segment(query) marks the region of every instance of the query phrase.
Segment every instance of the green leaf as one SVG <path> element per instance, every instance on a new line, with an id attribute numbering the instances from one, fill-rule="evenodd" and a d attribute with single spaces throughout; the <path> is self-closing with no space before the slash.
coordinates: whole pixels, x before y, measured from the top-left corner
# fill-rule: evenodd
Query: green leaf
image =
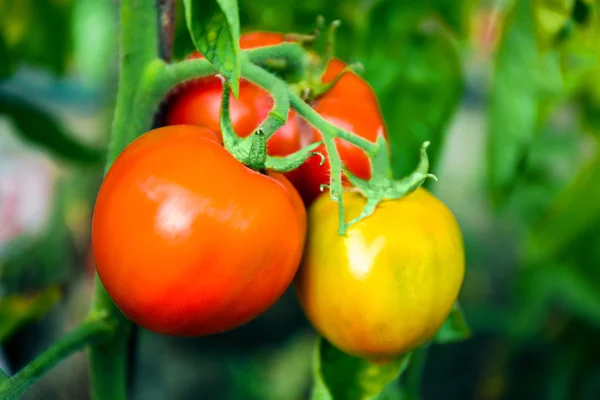
<path id="1" fill-rule="evenodd" d="M 555 304 L 560 304 L 562 308 L 590 323 L 597 328 L 600 327 L 600 294 L 597 289 L 598 283 L 578 269 L 576 265 L 543 263 L 529 268 L 522 273 L 519 277 L 520 292 L 518 297 L 519 301 L 515 306 L 510 325 L 509 324 L 510 334 L 519 337 L 538 337 L 539 331 L 544 329 L 550 307 Z"/>
<path id="2" fill-rule="evenodd" d="M 394 53 L 375 55 L 371 62 L 373 69 L 366 68 L 365 78 L 371 82 L 378 95 L 387 127 L 392 157 L 392 165 L 394 177 L 399 178 L 408 175 L 418 162 L 420 148 L 423 142 L 430 141 L 431 145 L 428 149 L 432 171 L 434 171 L 440 151 L 443 147 L 443 140 L 447 125 L 461 99 L 463 88 L 463 79 L 460 58 L 452 39 L 443 27 L 432 21 L 425 25 L 416 26 L 409 33 L 396 39 Z M 383 69 L 377 65 L 389 65 L 389 75 Z"/>
<path id="3" fill-rule="evenodd" d="M 448 343 L 465 340 L 471 336 L 471 331 L 463 314 L 458 302 L 456 302 L 451 311 L 450 314 L 434 338 L 434 343 Z"/>
<path id="4" fill-rule="evenodd" d="M 47 68 L 57 75 L 65 73 L 72 46 L 72 36 L 70 31 L 73 1 L 24 0 L 14 1 L 0 0 L 0 37 L 3 34 L 11 54 L 13 64 L 23 63 Z M 0 59 L 4 62 L 4 58 Z"/>
<path id="5" fill-rule="evenodd" d="M 541 219 L 533 228 L 530 235 L 528 248 L 530 249 L 533 258 L 541 257 L 550 258 L 565 253 L 570 247 L 575 245 L 578 239 L 596 227 L 600 216 L 600 204 L 597 200 L 600 196 L 600 154 L 596 156 L 578 176 L 572 184 L 560 194 Z"/>
<path id="6" fill-rule="evenodd" d="M 410 362 L 410 353 L 385 364 L 376 364 L 360 358 L 349 355 L 337 349 L 323 338 L 319 338 L 316 345 L 313 365 L 314 381 L 312 400 L 373 400 L 378 399 L 380 394 L 385 390 L 387 385 L 398 379 Z"/>
<path id="7" fill-rule="evenodd" d="M 204 55 L 227 80 L 235 97 L 238 96 L 241 65 L 239 43 L 240 29 L 237 0 L 218 0 L 214 1 L 194 0 L 184 0 L 186 23 L 192 39 L 198 51 Z"/>
<path id="8" fill-rule="evenodd" d="M 65 131 L 49 114 L 30 103 L 22 99 L 12 96 L 2 96 L 0 99 L 0 114 L 5 116 L 12 120 L 16 127 L 16 131 L 27 141 L 41 147 L 56 156 L 65 160 L 80 163 L 95 163 L 102 162 L 104 158 L 104 153 L 99 150 L 87 146 L 81 143 Z"/>
<path id="9" fill-rule="evenodd" d="M 49 287 L 33 295 L 28 296 L 22 295 L 13 295 L 0 299 L 0 343 L 2 343 L 24 324 L 39 318 L 46 314 L 60 299 L 60 290 L 56 287 Z"/>
<path id="10" fill-rule="evenodd" d="M 534 0 L 533 2 L 535 29 L 540 45 L 545 48 L 549 47 L 554 44 L 559 34 L 566 27 L 571 17 L 576 0 Z"/>
<path id="11" fill-rule="evenodd" d="M 68 227 L 66 223 L 66 213 L 72 204 L 68 202 L 68 190 L 75 186 L 72 180 L 63 180 L 57 185 L 55 190 L 56 194 L 52 200 L 52 208 L 42 232 L 27 235 L 23 234 L 13 239 L 7 244 L 0 260 L 0 291 L 4 294 L 12 294 L 36 291 L 48 286 L 64 283 L 71 275 L 74 265 L 73 257 L 75 253 L 74 244 Z"/>
<path id="12" fill-rule="evenodd" d="M 548 115 L 548 100 L 562 90 L 562 81 L 558 57 L 552 53 L 541 55 L 537 46 L 534 31 L 531 0 L 522 0 L 517 2 L 507 19 L 504 34 L 497 56 L 491 97 L 488 147 L 487 151 L 489 184 L 496 204 L 502 204 L 513 189 L 523 166 L 528 151 L 543 118 Z"/>
<path id="13" fill-rule="evenodd" d="M 476 4 L 476 0 L 432 0 L 432 7 L 443 19 L 454 32 L 462 38 L 466 37 L 468 35 L 470 27 L 470 19 L 473 11 Z"/>
<path id="14" fill-rule="evenodd" d="M 594 11 L 594 4 L 587 0 L 534 0 L 533 4 L 535 27 L 538 43 L 541 48 L 545 50 L 554 46 L 560 45 L 567 39 L 574 34 L 577 29 L 585 28 L 592 18 Z"/>
<path id="15" fill-rule="evenodd" d="M 14 66 L 13 66 L 8 46 L 4 37 L 0 31 L 0 60 L 2 60 L 0 63 L 0 82 L 5 78 L 10 76 L 13 72 Z"/>

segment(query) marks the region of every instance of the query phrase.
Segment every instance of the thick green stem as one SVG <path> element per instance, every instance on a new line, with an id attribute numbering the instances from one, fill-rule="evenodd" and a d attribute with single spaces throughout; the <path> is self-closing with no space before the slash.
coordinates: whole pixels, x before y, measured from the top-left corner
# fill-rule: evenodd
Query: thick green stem
<path id="1" fill-rule="evenodd" d="M 109 338 L 115 334 L 116 322 L 106 315 L 94 318 L 90 318 L 81 324 L 74 330 L 65 336 L 12 377 L 0 384 L 0 398 L 4 400 L 16 400 L 34 383 L 59 362 L 73 353 L 95 343 L 105 342 L 107 338 Z"/>
<path id="2" fill-rule="evenodd" d="M 285 72 L 286 76 L 289 76 L 291 80 L 298 80 L 304 77 L 305 72 L 308 61 L 307 54 L 300 44 L 296 43 L 283 43 L 278 45 L 261 47 L 245 50 L 244 53 L 251 63 L 260 65 L 270 70 Z"/>
<path id="3" fill-rule="evenodd" d="M 284 81 L 275 78 L 270 74 L 261 68 L 249 62 L 242 63 L 242 76 L 247 79 L 268 91 L 273 98 L 274 104 L 268 116 L 258 129 L 263 131 L 268 140 L 278 129 L 284 125 L 287 119 L 289 111 L 289 105 L 288 88 Z"/>
<path id="4" fill-rule="evenodd" d="M 149 128 L 156 106 L 151 106 L 149 101 L 136 104 L 142 90 L 142 82 L 153 77 L 154 66 L 161 62 L 158 57 L 158 5 L 156 1 L 146 0 L 120 0 L 120 39 L 119 82 L 117 99 L 106 166 L 106 172 L 120 153 L 132 140 Z M 93 304 L 90 313 L 91 320 L 98 315 L 106 315 L 116 322 L 116 334 L 109 339 L 91 347 L 89 352 L 91 387 L 91 397 L 95 400 L 124 400 L 126 396 L 126 349 L 131 325 L 113 303 L 98 278 L 96 276 Z"/>
<path id="5" fill-rule="evenodd" d="M 135 109 L 136 105 L 133 100 L 143 74 L 142 73 L 150 62 L 158 58 L 158 19 L 157 2 L 150 0 L 120 0 L 120 29 L 119 46 L 120 50 L 119 67 L 119 88 L 117 98 L 117 104 L 113 121 L 108 163 L 108 167 L 126 145 L 139 134 L 134 128 L 137 124 L 132 124 L 132 118 L 141 114 Z"/>

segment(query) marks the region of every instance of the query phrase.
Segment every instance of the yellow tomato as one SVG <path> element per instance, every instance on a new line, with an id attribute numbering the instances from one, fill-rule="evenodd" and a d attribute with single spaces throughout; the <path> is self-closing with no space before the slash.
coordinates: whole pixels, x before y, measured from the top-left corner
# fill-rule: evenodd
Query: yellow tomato
<path id="1" fill-rule="evenodd" d="M 405 353 L 429 340 L 443 324 L 457 298 L 464 277 L 464 248 L 460 229 L 452 213 L 442 202 L 422 188 L 401 199 L 382 202 L 372 215 L 350 227 L 345 237 L 337 234 L 338 219 L 337 204 L 329 199 L 328 193 L 320 196 L 310 209 L 308 241 L 303 263 L 295 280 L 297 294 L 306 315 L 317 331 L 334 345 L 347 353 L 373 360 L 386 360 Z M 343 194 L 347 221 L 358 216 L 367 201 L 359 193 L 348 193 Z"/>

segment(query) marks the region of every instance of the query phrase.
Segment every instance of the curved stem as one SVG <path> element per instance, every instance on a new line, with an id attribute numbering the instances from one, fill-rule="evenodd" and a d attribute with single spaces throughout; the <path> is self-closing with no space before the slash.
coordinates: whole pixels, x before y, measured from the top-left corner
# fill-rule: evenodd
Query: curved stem
<path id="1" fill-rule="evenodd" d="M 289 42 L 271 46 L 265 46 L 243 51 L 249 62 L 263 66 L 269 70 L 284 71 L 291 76 L 299 79 L 304 75 L 305 67 L 305 63 L 308 62 L 306 53 L 300 44 Z"/>
<path id="2" fill-rule="evenodd" d="M 0 398 L 7 400 L 18 399 L 26 390 L 30 386 L 60 361 L 73 353 L 78 351 L 87 346 L 104 341 L 116 333 L 116 325 L 114 320 L 106 315 L 102 318 L 91 318 L 81 324 L 76 328 L 65 336 L 12 377 L 0 384 Z"/>
<path id="3" fill-rule="evenodd" d="M 289 92 L 290 101 L 293 108 L 314 127 L 324 135 L 331 135 L 335 137 L 338 137 L 362 149 L 370 155 L 374 154 L 378 148 L 377 144 L 338 127 L 332 124 L 326 120 L 296 94 L 292 92 Z"/>
<path id="4" fill-rule="evenodd" d="M 243 77 L 256 84 L 269 92 L 273 98 L 273 106 L 266 120 L 260 125 L 258 129 L 264 132 L 266 139 L 269 139 L 278 129 L 284 125 L 288 117 L 290 104 L 288 94 L 288 87 L 283 81 L 276 79 L 270 74 L 259 67 L 249 62 L 243 62 L 241 71 Z"/>

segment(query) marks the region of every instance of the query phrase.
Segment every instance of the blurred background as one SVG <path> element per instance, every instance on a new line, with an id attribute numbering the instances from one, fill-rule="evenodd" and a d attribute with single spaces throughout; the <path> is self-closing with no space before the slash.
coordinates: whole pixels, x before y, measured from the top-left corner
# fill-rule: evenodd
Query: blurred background
<path id="1" fill-rule="evenodd" d="M 413 390 L 421 372 L 422 399 L 600 399 L 600 196 L 600 156 L 596 148 L 600 130 L 600 14 L 594 0 L 338 0 L 239 0 L 242 29 L 310 33 L 318 15 L 343 21 L 337 35 L 337 55 L 348 62 L 360 61 L 365 66 L 363 75 L 377 92 L 389 133 L 395 173 L 401 177 L 415 165 L 421 141 L 430 140 L 433 169 L 441 181 L 427 185 L 453 210 L 462 228 L 467 250 L 467 272 L 460 300 L 474 335 L 467 342 L 432 346 L 423 372 L 413 367 L 404 378 Z M 0 0 L 0 367 L 14 373 L 85 317 L 91 297 L 94 268 L 89 245 L 91 213 L 101 178 L 116 89 L 117 0 Z M 303 316 L 291 290 L 270 311 L 248 325 L 226 334 L 200 339 L 168 338 L 137 329 L 133 340 L 131 385 L 133 400 L 185 399 L 296 400 L 306 398 L 310 385 L 311 354 L 315 336 Z M 86 357 L 80 353 L 62 363 L 28 391 L 24 399 L 87 399 Z M 183 58 L 191 48 L 178 0 L 173 59 Z M 404 397 L 416 400 L 415 389 Z"/>

